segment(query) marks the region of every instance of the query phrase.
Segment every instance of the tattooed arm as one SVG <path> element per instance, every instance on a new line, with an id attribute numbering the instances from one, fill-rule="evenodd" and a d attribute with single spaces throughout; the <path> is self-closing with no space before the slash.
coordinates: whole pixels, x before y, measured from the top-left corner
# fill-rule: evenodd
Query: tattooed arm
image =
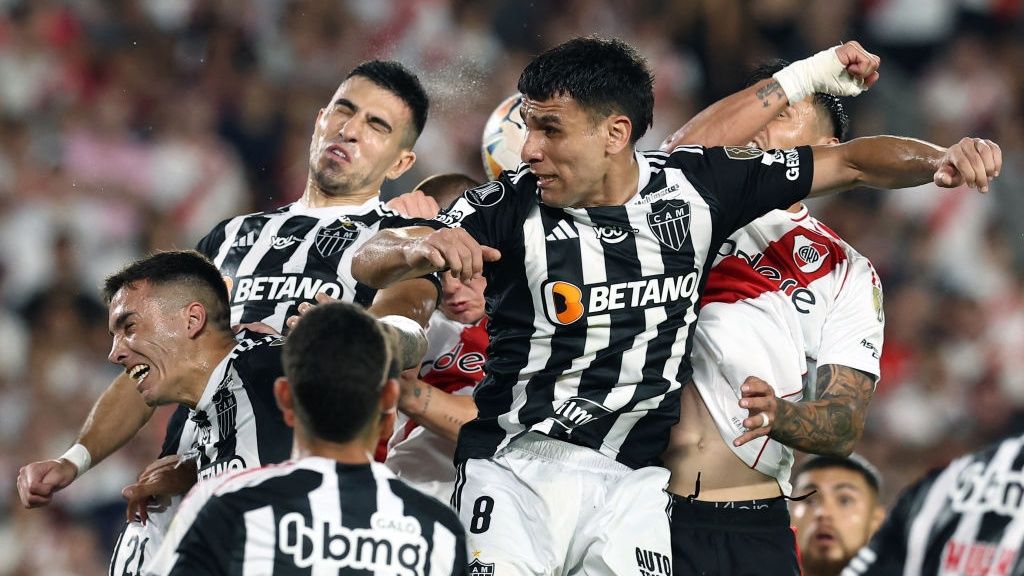
<path id="1" fill-rule="evenodd" d="M 457 438 L 462 425 L 474 419 L 477 415 L 477 410 L 472 396 L 450 394 L 423 381 L 416 377 L 415 370 L 403 372 L 401 379 L 401 392 L 398 403 L 398 409 L 427 429 L 454 442 Z"/>
<path id="2" fill-rule="evenodd" d="M 769 122 L 787 108 L 789 102 L 779 83 L 771 77 L 759 81 L 746 89 L 721 99 L 699 113 L 665 140 L 660 148 L 664 151 L 670 151 L 679 145 L 698 144 L 709 147 L 733 145 L 744 146 Z"/>
<path id="3" fill-rule="evenodd" d="M 751 377 L 743 384 L 740 406 L 750 410 L 750 417 L 743 421 L 748 430 L 733 443 L 738 446 L 758 437 L 766 435 L 788 446 L 807 453 L 846 456 L 850 454 L 863 432 L 866 414 L 874 390 L 874 377 L 859 370 L 839 365 L 823 365 L 818 368 L 816 382 L 805 390 L 805 399 L 797 403 L 777 398 L 772 387 L 762 380 Z M 762 427 L 761 412 L 769 415 L 769 426 Z"/>

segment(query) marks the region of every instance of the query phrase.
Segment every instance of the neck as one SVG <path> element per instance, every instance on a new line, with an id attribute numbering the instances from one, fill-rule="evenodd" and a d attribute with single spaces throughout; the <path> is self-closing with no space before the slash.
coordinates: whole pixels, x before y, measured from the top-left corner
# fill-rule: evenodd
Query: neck
<path id="1" fill-rule="evenodd" d="M 792 213 L 796 213 L 800 212 L 803 208 L 803 204 L 799 202 L 798 202 L 786 209 L 787 211 Z"/>
<path id="2" fill-rule="evenodd" d="M 213 343 L 197 341 L 197 350 L 185 360 L 188 374 L 186 385 L 182 387 L 182 397 L 178 399 L 178 403 L 194 409 L 208 386 L 210 378 L 216 368 L 220 363 L 231 351 L 237 343 L 232 336 L 216 336 L 212 335 L 208 337 Z"/>
<path id="3" fill-rule="evenodd" d="M 621 157 L 615 159 L 608 172 L 600 183 L 597 193 L 586 200 L 585 205 L 580 207 L 611 206 L 619 206 L 623 205 L 636 195 L 639 178 L 639 168 L 632 146 L 626 151 L 620 152 Z"/>
<path id="4" fill-rule="evenodd" d="M 316 456 L 331 459 L 343 464 L 356 465 L 367 464 L 372 461 L 372 452 L 375 447 L 375 442 L 365 434 L 361 434 L 351 441 L 343 443 L 338 443 L 319 438 L 305 430 L 304 426 L 297 422 L 294 431 L 292 458 L 297 459 L 312 456 Z"/>
<path id="5" fill-rule="evenodd" d="M 379 186 L 350 191 L 340 195 L 329 194 L 319 187 L 312 175 L 310 175 L 300 202 L 311 208 L 320 208 L 336 206 L 357 206 L 363 204 L 372 198 L 379 196 Z"/>

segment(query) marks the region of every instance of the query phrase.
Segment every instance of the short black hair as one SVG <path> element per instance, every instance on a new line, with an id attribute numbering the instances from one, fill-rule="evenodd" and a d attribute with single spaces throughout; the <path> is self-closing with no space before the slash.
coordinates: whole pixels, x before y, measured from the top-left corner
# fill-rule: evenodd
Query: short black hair
<path id="1" fill-rule="evenodd" d="M 409 108 L 412 114 L 413 124 L 414 129 L 407 141 L 407 145 L 411 148 L 415 143 L 425 126 L 427 120 L 429 108 L 429 98 L 417 75 L 398 62 L 392 61 L 371 60 L 360 64 L 350 71 L 346 79 L 356 76 L 366 78 L 378 86 L 392 93 L 402 100 Z"/>
<path id="2" fill-rule="evenodd" d="M 831 94 L 816 92 L 812 102 L 822 111 L 826 113 L 831 123 L 832 135 L 841 142 L 848 140 L 850 119 L 842 99 Z M 790 62 L 783 59 L 774 59 L 763 63 L 755 68 L 749 76 L 747 84 L 749 86 L 767 78 L 771 78 L 774 74 L 790 64 Z"/>
<path id="3" fill-rule="evenodd" d="M 569 96 L 584 109 L 605 117 L 617 113 L 625 114 L 632 123 L 631 144 L 635 144 L 653 123 L 653 76 L 644 58 L 633 48 L 619 39 L 605 39 L 591 36 L 575 38 L 541 54 L 527 65 L 518 81 L 518 91 L 530 99 L 540 101 L 563 95 Z"/>
<path id="4" fill-rule="evenodd" d="M 809 471 L 830 468 L 841 468 L 859 473 L 878 496 L 882 487 L 882 476 L 878 469 L 862 456 L 854 453 L 846 457 L 827 455 L 815 455 L 810 457 L 801 464 L 793 478 L 795 478 Z"/>
<path id="5" fill-rule="evenodd" d="M 107 277 L 102 288 L 103 301 L 109 305 L 118 291 L 127 286 L 132 286 L 139 282 L 149 282 L 158 286 L 177 284 L 187 288 L 191 297 L 202 303 L 206 309 L 207 319 L 211 327 L 231 334 L 229 294 L 222 274 L 206 256 L 193 250 L 177 250 L 175 251 L 161 251 L 131 263 L 118 272 Z"/>
<path id="6" fill-rule="evenodd" d="M 342 443 L 356 439 L 378 412 L 382 388 L 390 372 L 391 359 L 384 333 L 374 318 L 356 305 L 339 301 L 316 306 L 303 317 L 286 339 L 283 354 L 284 371 L 293 391 L 296 414 L 308 431 L 317 437 L 331 442 Z"/>
<path id="7" fill-rule="evenodd" d="M 480 186 L 480 182 L 467 175 L 459 173 L 444 173 L 429 176 L 417 185 L 413 190 L 420 190 L 425 195 L 434 199 L 442 210 L 446 209 L 467 190 Z"/>

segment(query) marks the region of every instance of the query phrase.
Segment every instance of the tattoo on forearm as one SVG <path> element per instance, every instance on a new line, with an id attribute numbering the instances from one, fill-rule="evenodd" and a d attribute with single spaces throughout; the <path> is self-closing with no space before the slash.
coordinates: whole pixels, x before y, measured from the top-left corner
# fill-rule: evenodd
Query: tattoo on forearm
<path id="1" fill-rule="evenodd" d="M 856 369 L 838 365 L 825 365 L 818 368 L 815 387 L 816 399 L 797 402 L 778 400 L 776 419 L 770 436 L 786 445 L 810 453 L 847 455 L 863 433 L 866 412 L 873 393 L 873 377 Z"/>
<path id="2" fill-rule="evenodd" d="M 424 396 L 422 407 L 417 415 L 426 415 L 432 397 L 433 391 L 433 387 L 428 385 L 427 386 L 417 387 L 416 391 L 416 395 L 420 397 L 420 391 L 425 389 Z"/>
<path id="3" fill-rule="evenodd" d="M 782 89 L 781 85 L 775 80 L 771 80 L 768 84 L 756 91 L 756 96 L 761 102 L 763 107 L 767 108 L 771 105 L 770 98 L 773 94 L 777 100 L 783 100 L 785 97 L 785 93 Z"/>

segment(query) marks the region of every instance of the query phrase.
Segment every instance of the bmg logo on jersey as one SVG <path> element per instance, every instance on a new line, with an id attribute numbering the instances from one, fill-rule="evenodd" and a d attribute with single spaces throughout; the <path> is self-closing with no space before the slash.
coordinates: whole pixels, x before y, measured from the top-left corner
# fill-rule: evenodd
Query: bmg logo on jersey
<path id="1" fill-rule="evenodd" d="M 566 325 L 575 323 L 585 315 L 592 315 L 627 309 L 642 309 L 669 303 L 692 296 L 696 291 L 700 276 L 698 272 L 693 271 L 685 275 L 671 276 L 659 276 L 627 282 L 594 284 L 580 287 L 566 281 L 549 281 L 543 284 L 541 291 L 547 317 L 553 324 Z"/>
<path id="2" fill-rule="evenodd" d="M 340 570 L 346 568 L 365 570 L 376 573 L 417 575 L 423 573 L 428 549 L 427 543 L 421 534 L 418 521 L 409 517 L 397 525 L 384 526 L 376 517 L 371 518 L 371 529 L 360 528 L 352 529 L 329 522 L 321 522 L 313 526 L 307 525 L 305 517 L 297 512 L 290 512 L 282 517 L 278 525 L 278 547 L 282 553 L 291 557 L 295 567 L 308 568 L 314 565 Z"/>

